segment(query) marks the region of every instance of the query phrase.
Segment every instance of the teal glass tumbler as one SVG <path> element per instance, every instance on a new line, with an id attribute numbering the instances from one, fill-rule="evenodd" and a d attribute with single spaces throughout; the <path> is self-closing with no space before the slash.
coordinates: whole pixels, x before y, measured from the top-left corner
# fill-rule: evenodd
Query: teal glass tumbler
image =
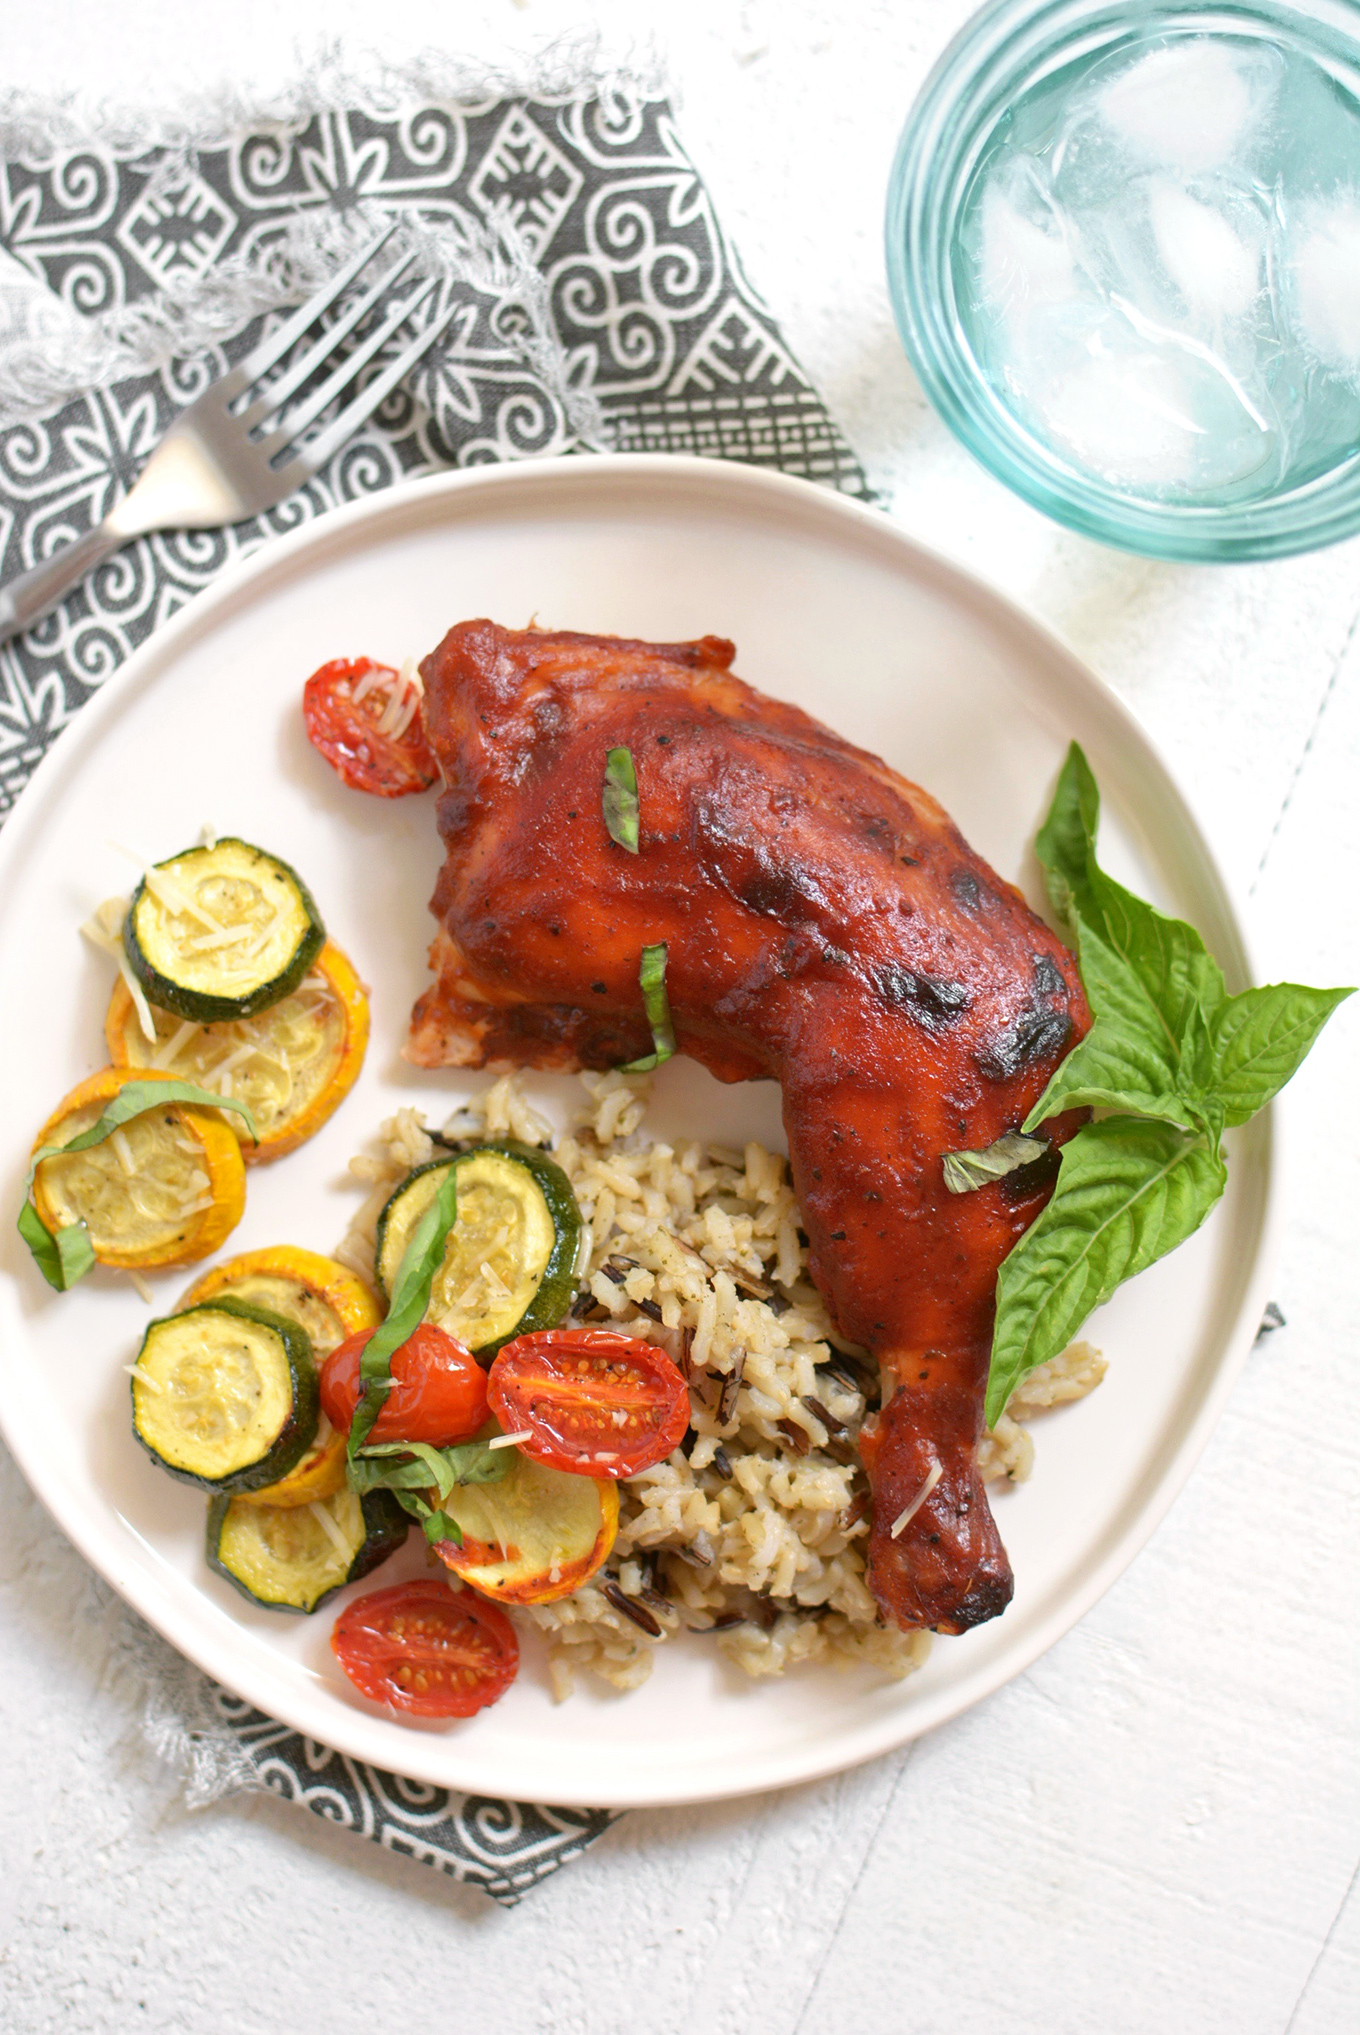
<path id="1" fill-rule="evenodd" d="M 1097 63 L 1180 37 L 1231 38 L 1234 48 L 1262 44 L 1315 68 L 1328 89 L 1355 103 L 1360 136 L 1360 7 L 1355 0 L 1247 0 L 1227 5 L 1195 0 L 1164 6 L 1107 0 L 992 0 L 962 30 L 936 63 L 908 116 L 890 179 L 886 227 L 887 270 L 893 310 L 905 349 L 934 408 L 989 472 L 1045 514 L 1093 539 L 1130 551 L 1187 562 L 1275 558 L 1330 544 L 1360 531 L 1360 436 L 1341 435 L 1329 455 L 1302 472 L 1284 471 L 1267 492 L 1228 500 L 1160 492 L 1111 480 L 1041 431 L 1037 418 L 1006 396 L 971 323 L 961 230 L 976 185 L 1029 94 L 1061 92 L 1065 76 L 1080 82 Z M 1348 172 L 1360 207 L 1360 151 Z"/>

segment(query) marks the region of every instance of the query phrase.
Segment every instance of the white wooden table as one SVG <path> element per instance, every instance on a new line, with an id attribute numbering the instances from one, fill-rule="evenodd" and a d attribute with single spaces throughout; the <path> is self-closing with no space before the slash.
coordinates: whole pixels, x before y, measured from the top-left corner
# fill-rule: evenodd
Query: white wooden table
<path id="1" fill-rule="evenodd" d="M 121 1740 L 129 1712 L 107 1677 L 109 1623 L 77 1558 L 0 1456 L 0 1688 L 7 1760 L 0 1805 L 0 2024 L 19 2035 L 164 2029 L 187 2035 L 354 2035 L 383 2023 L 629 2035 L 998 2035 L 1348 2035 L 1360 2025 L 1360 1656 L 1355 1585 L 1360 1528 L 1355 1271 L 1360 1200 L 1360 1007 L 1345 1009 L 1292 1089 L 1285 1114 L 1292 1185 L 1278 1299 L 1289 1324 L 1258 1348 L 1199 1470 L 1134 1569 L 1069 1637 L 999 1696 L 908 1752 L 802 1791 L 679 1812 L 637 1813 L 513 1913 L 268 1798 L 189 1816 Z M 585 24 L 663 38 L 683 100 L 682 127 L 748 267 L 902 523 L 1025 599 L 1127 696 L 1196 790 L 1202 814 L 1252 907 L 1262 978 L 1355 979 L 1360 867 L 1360 543 L 1272 566 L 1206 570 L 1128 559 L 1065 534 L 1010 498 L 957 447 L 929 410 L 902 359 L 887 306 L 880 248 L 883 192 L 898 127 L 923 72 L 967 11 L 964 0 L 684 0 L 473 0 L 245 0 L 193 10 L 171 0 L 51 0 L 4 21 L 8 81 L 40 91 L 76 88 L 128 101 L 288 77 L 328 33 L 355 59 L 377 42 L 394 58 L 434 41 L 486 54 Z"/>

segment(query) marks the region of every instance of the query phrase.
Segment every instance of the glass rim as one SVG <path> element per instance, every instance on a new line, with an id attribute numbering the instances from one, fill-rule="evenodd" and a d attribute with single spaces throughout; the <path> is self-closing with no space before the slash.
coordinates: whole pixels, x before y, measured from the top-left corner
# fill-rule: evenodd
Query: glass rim
<path id="1" fill-rule="evenodd" d="M 902 342 L 932 405 L 968 450 L 998 479 L 1049 517 L 1089 537 L 1125 550 L 1178 561 L 1224 562 L 1287 556 L 1333 544 L 1360 531 L 1360 447 L 1328 470 L 1273 497 L 1232 506 L 1166 502 L 1130 495 L 1061 458 L 1004 405 L 981 370 L 956 314 L 949 253 L 958 206 L 1008 97 L 1081 51 L 1083 38 L 1091 48 L 1196 22 L 1229 33 L 1270 33 L 1332 69 L 1347 71 L 1360 97 L 1360 0 L 1181 0 L 1135 12 L 1122 0 L 992 0 L 956 34 L 932 68 L 907 117 L 890 174 L 886 220 L 886 253 L 890 300 Z"/>

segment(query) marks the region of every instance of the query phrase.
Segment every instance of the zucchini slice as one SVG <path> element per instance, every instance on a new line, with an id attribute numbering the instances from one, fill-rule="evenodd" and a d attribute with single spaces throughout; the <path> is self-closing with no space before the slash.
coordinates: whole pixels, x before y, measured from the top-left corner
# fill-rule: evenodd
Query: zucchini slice
<path id="1" fill-rule="evenodd" d="M 447 1160 L 435 1160 L 419 1168 L 397 1187 L 378 1220 L 376 1247 L 378 1278 L 389 1298 L 411 1233 L 451 1167 L 457 1171 L 457 1217 L 432 1286 L 427 1318 L 479 1354 L 490 1355 L 512 1336 L 555 1326 L 566 1315 L 576 1290 L 576 1260 L 583 1222 L 571 1185 L 562 1170 L 540 1150 L 507 1142 L 476 1147 Z"/>
<path id="2" fill-rule="evenodd" d="M 221 1496 L 209 1503 L 206 1546 L 208 1564 L 255 1604 L 307 1615 L 346 1584 L 366 1576 L 405 1542 L 411 1521 L 389 1492 L 377 1489 L 361 1498 L 346 1488 L 322 1501 L 286 1508 L 247 1503 L 241 1498 Z"/>
<path id="3" fill-rule="evenodd" d="M 296 990 L 325 943 L 324 927 L 310 892 L 290 865 L 257 847 L 231 836 L 207 846 L 194 847 L 148 870 L 134 893 L 122 931 L 129 965 L 151 1003 L 198 1024 L 250 1017 Z"/>
<path id="4" fill-rule="evenodd" d="M 548 1603 L 575 1590 L 601 1567 L 614 1545 L 619 1519 L 618 1487 L 614 1482 L 560 1471 L 532 1461 L 517 1449 L 511 1449 L 512 1465 L 506 1476 L 496 1483 L 455 1486 L 449 1497 L 438 1500 L 441 1509 L 458 1523 L 464 1543 L 440 1542 L 436 1549 L 443 1563 L 484 1594 L 504 1603 Z"/>
<path id="5" fill-rule="evenodd" d="M 132 1375 L 133 1429 L 145 1450 L 174 1477 L 211 1491 L 235 1494 L 261 1488 L 287 1475 L 317 1435 L 319 1390 L 308 1337 L 295 1321 L 229 1297 L 222 1297 L 149 1324 Z"/>
<path id="6" fill-rule="evenodd" d="M 75 1153 L 57 1153 L 38 1164 L 33 1183 L 34 1207 L 49 1231 L 84 1222 L 98 1262 L 122 1269 L 152 1269 L 191 1263 L 217 1249 L 240 1220 L 245 1207 L 245 1177 L 240 1144 L 216 1112 L 176 1102 L 141 1112 L 100 1143 Z M 77 1085 L 40 1131 L 34 1147 L 67 1143 L 92 1126 L 121 1088 L 133 1081 L 175 1078 L 158 1070 L 107 1068 Z"/>
<path id="7" fill-rule="evenodd" d="M 368 1285 L 336 1261 L 293 1246 L 277 1246 L 238 1255 L 202 1275 L 182 1298 L 180 1311 L 224 1294 L 297 1322 L 308 1334 L 316 1364 L 348 1336 L 378 1326 L 383 1310 Z M 334 1496 L 345 1484 L 346 1436 L 334 1432 L 323 1418 L 314 1440 L 284 1479 L 242 1496 L 243 1503 L 285 1506 L 304 1505 Z"/>
<path id="8" fill-rule="evenodd" d="M 240 1118 L 232 1117 L 247 1165 L 267 1162 L 295 1149 L 321 1127 L 350 1090 L 362 1066 L 370 1029 L 367 995 L 346 955 L 327 941 L 312 970 L 291 993 L 252 1016 L 198 1025 L 152 1005 L 155 1041 L 145 1038 L 129 988 L 121 977 L 115 983 L 105 1019 L 105 1034 L 111 1059 L 117 1065 L 142 1069 L 152 1066 L 246 1103 L 253 1111 L 259 1142 L 252 1141 Z"/>

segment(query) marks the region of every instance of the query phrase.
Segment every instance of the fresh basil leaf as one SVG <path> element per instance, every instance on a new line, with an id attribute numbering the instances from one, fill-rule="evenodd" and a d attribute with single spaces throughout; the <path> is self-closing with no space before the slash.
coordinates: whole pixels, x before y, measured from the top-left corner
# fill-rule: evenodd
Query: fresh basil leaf
<path id="1" fill-rule="evenodd" d="M 1100 798 L 1094 775 L 1078 743 L 1072 742 L 1061 770 L 1047 818 L 1036 836 L 1036 853 L 1045 870 L 1050 899 L 1056 915 L 1070 929 L 1075 929 L 1077 904 L 1086 891 L 1088 859 L 1093 849 L 1099 820 Z"/>
<path id="2" fill-rule="evenodd" d="M 38 1165 L 49 1157 L 86 1150 L 102 1142 L 125 1123 L 155 1107 L 178 1102 L 234 1111 L 243 1117 L 252 1140 L 258 1137 L 253 1113 L 243 1102 L 214 1094 L 191 1083 L 177 1079 L 164 1081 L 133 1081 L 122 1086 L 93 1125 L 65 1143 L 41 1146 L 32 1156 L 25 1183 L 25 1199 L 17 1221 L 18 1230 L 47 1281 L 58 1291 L 65 1291 L 90 1270 L 97 1260 L 84 1224 L 69 1225 L 54 1234 L 47 1230 L 29 1198 Z"/>
<path id="3" fill-rule="evenodd" d="M 1183 1094 L 1183 1054 L 1176 1049 L 1164 1020 L 1138 969 L 1080 920 L 1080 971 L 1093 1012 L 1093 1027 L 1058 1067 L 1022 1126 L 1027 1133 L 1061 1111 L 1081 1107 L 1111 1108 L 1174 1122 L 1186 1128 L 1199 1128 L 1202 1118 Z"/>
<path id="4" fill-rule="evenodd" d="M 1092 1030 L 1062 1065 L 1024 1127 L 1028 1129 L 1060 1109 L 1084 1105 L 1126 1108 L 1186 1125 L 1202 1119 L 1188 1100 L 1195 1087 L 1193 1067 L 1185 1064 L 1197 1017 L 1210 1018 L 1226 998 L 1222 973 L 1197 932 L 1185 922 L 1162 915 L 1102 871 L 1094 854 L 1101 802 L 1095 779 L 1078 744 L 1071 744 L 1049 814 L 1036 839 L 1036 851 L 1045 868 L 1053 907 L 1078 937 L 1079 965 L 1094 1019 Z"/>
<path id="5" fill-rule="evenodd" d="M 451 1165 L 434 1197 L 419 1218 L 400 1263 L 387 1316 L 365 1346 L 360 1359 L 360 1392 L 350 1429 L 348 1452 L 352 1459 L 368 1437 L 391 1385 L 390 1363 L 393 1353 L 405 1343 L 423 1318 L 428 1306 L 433 1279 L 442 1262 L 446 1242 L 457 1216 L 456 1168 Z"/>
<path id="6" fill-rule="evenodd" d="M 954 1151 L 941 1155 L 945 1187 L 953 1194 L 969 1192 L 1007 1176 L 1043 1156 L 1050 1149 L 1046 1141 L 1025 1136 L 1017 1132 L 1008 1132 L 984 1149 Z"/>
<path id="7" fill-rule="evenodd" d="M 96 1261 L 95 1252 L 85 1223 L 63 1226 L 53 1234 L 63 1276 L 63 1287 L 67 1289 L 88 1273 Z"/>
<path id="8" fill-rule="evenodd" d="M 1093 846 L 1088 865 L 1089 912 L 1078 904 L 1083 939 L 1088 925 L 1134 970 L 1146 989 L 1178 1062 L 1181 1057 L 1186 1034 L 1197 1010 L 1209 1015 L 1226 999 L 1223 974 L 1196 930 L 1185 921 L 1169 918 L 1113 880 L 1096 866 Z"/>
<path id="9" fill-rule="evenodd" d="M 490 1448 L 486 1443 L 472 1442 L 439 1449 L 425 1443 L 398 1441 L 365 1445 L 350 1467 L 364 1479 L 364 1489 L 383 1483 L 394 1489 L 427 1489 L 434 1485 L 445 1499 L 456 1485 L 499 1481 L 509 1472 L 511 1450 Z M 416 1458 L 405 1462 L 386 1464 L 376 1459 L 401 1456 Z"/>
<path id="10" fill-rule="evenodd" d="M 608 751 L 602 794 L 603 816 L 607 831 L 613 840 L 632 854 L 639 853 L 639 806 L 636 773 L 631 751 L 626 747 L 614 747 Z"/>
<path id="11" fill-rule="evenodd" d="M 509 1474 L 515 1451 L 511 1448 L 494 1449 L 481 1442 L 471 1442 L 447 1448 L 444 1453 L 454 1472 L 456 1484 L 467 1485 L 497 1482 Z"/>
<path id="12" fill-rule="evenodd" d="M 650 1072 L 675 1054 L 676 1044 L 666 986 L 667 943 L 661 942 L 644 947 L 639 968 L 639 979 L 646 1014 L 652 1029 L 654 1048 L 651 1054 L 622 1066 L 621 1072 Z"/>
<path id="13" fill-rule="evenodd" d="M 1326 990 L 1293 984 L 1277 984 L 1249 990 L 1227 1001 L 1216 1014 L 1208 1035 L 1212 1055 L 1211 1088 L 1227 1125 L 1244 1124 L 1290 1080 L 1313 1045 L 1324 1023 L 1341 1002 L 1355 992 L 1348 988 Z"/>
<path id="14" fill-rule="evenodd" d="M 462 1532 L 456 1521 L 441 1511 L 433 1510 L 423 1498 L 412 1492 L 395 1489 L 393 1495 L 410 1516 L 420 1522 L 428 1540 L 433 1544 L 443 1540 L 450 1540 L 460 1547 L 463 1542 Z"/>
<path id="15" fill-rule="evenodd" d="M 67 1225 L 54 1233 L 47 1230 L 30 1200 L 24 1202 L 17 1223 L 18 1230 L 47 1282 L 57 1291 L 66 1291 L 92 1267 L 96 1259 L 85 1224 Z"/>
<path id="16" fill-rule="evenodd" d="M 994 1426 L 1015 1387 L 1036 1367 L 1065 1348 L 1086 1317 L 1121 1285 L 1181 1243 L 1199 1227 L 1224 1191 L 1227 1168 L 1208 1134 L 1130 1117 L 1115 1117 L 1083 1127 L 1063 1148 L 1058 1182 L 1051 1201 L 1001 1265 L 997 1288 L 997 1317 L 986 1403 L 986 1422 Z"/>

